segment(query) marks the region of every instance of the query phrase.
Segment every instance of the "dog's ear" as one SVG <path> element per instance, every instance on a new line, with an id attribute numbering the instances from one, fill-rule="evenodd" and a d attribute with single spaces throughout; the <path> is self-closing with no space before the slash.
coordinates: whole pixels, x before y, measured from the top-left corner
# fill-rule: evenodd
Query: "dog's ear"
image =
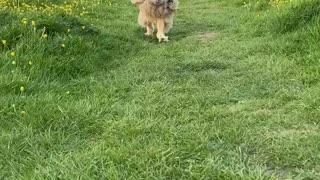
<path id="1" fill-rule="evenodd" d="M 179 1 L 177 0 L 171 0 L 171 3 L 170 0 L 168 1 L 169 3 L 169 9 L 173 10 L 174 11 L 180 9 L 178 8 L 179 4 Z"/>
<path id="2" fill-rule="evenodd" d="M 179 0 L 172 0 L 174 1 L 176 5 L 176 8 L 178 11 L 180 3 Z"/>
<path id="3" fill-rule="evenodd" d="M 177 0 L 168 0 L 169 9 L 170 9 L 174 11 L 178 9 L 179 1 Z"/>

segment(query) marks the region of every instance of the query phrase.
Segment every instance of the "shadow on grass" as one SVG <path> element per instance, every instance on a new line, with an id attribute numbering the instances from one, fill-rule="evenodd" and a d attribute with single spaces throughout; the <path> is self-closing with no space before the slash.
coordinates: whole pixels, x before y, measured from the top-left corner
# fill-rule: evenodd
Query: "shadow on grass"
<path id="1" fill-rule="evenodd" d="M 191 22 L 185 23 L 183 22 L 179 23 L 179 22 L 175 24 L 172 30 L 168 35 L 170 36 L 172 40 L 176 41 L 180 41 L 188 37 L 201 33 L 211 32 L 213 28 L 213 26 L 204 22 L 202 23 L 189 23 Z"/>
<path id="2" fill-rule="evenodd" d="M 209 24 L 203 23 L 181 23 L 177 22 L 179 23 L 175 23 L 172 29 L 167 35 L 168 37 L 169 35 L 169 43 L 172 39 L 172 41 L 180 41 L 188 37 L 201 33 L 211 32 L 213 28 L 213 26 Z M 148 37 L 144 35 L 146 31 L 144 28 L 136 28 L 134 32 L 136 38 L 155 45 L 159 44 L 158 40 L 156 37 L 157 30 L 155 28 L 154 33 L 153 37 Z"/>

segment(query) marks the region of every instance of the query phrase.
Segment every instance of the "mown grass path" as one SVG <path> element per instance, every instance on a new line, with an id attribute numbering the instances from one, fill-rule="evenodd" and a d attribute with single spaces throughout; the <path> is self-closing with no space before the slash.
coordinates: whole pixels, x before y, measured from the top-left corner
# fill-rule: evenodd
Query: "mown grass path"
<path id="1" fill-rule="evenodd" d="M 122 0 L 112 7 L 102 6 L 91 15 L 94 20 L 86 23 L 100 32 L 92 37 L 96 40 L 92 50 L 90 45 L 83 47 L 91 51 L 84 60 L 65 62 L 63 56 L 55 61 L 62 62 L 61 66 L 41 70 L 43 76 L 31 82 L 25 93 L 11 93 L 15 82 L 9 82 L 5 69 L 0 70 L 2 84 L 0 92 L 0 131 L 0 179 L 279 179 L 308 177 L 312 179 L 319 177 L 318 154 L 319 147 L 318 102 L 319 87 L 314 81 L 318 76 L 314 71 L 296 61 L 300 58 L 280 48 L 288 43 L 285 38 L 277 38 L 256 29 L 257 14 L 234 3 L 209 0 L 186 1 L 182 0 L 176 23 L 170 35 L 170 42 L 159 44 L 156 39 L 146 38 L 136 22 L 138 10 L 127 1 Z M 26 110 L 26 115 L 19 114 L 20 110 Z"/>

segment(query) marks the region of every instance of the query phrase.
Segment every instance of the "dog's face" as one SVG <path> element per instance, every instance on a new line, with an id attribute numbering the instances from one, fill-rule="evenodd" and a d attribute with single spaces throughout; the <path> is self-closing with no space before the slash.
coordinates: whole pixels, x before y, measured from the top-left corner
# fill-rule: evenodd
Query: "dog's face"
<path id="1" fill-rule="evenodd" d="M 150 2 L 156 5 L 160 5 L 166 3 L 167 0 L 149 0 Z"/>

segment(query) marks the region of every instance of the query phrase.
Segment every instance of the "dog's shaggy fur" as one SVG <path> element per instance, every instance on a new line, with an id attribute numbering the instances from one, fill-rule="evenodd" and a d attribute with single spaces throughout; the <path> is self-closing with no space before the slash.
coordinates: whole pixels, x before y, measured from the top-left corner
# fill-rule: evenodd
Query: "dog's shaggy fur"
<path id="1" fill-rule="evenodd" d="M 148 31 L 144 34 L 148 36 L 153 36 L 153 29 L 155 25 L 157 28 L 157 37 L 159 40 L 159 42 L 164 41 L 168 41 L 168 37 L 165 34 L 169 32 L 173 25 L 174 16 L 176 9 L 177 11 L 179 1 L 177 0 L 132 0 L 130 1 L 134 4 L 138 4 L 140 9 L 139 16 L 139 23 L 142 27 L 146 27 Z"/>

